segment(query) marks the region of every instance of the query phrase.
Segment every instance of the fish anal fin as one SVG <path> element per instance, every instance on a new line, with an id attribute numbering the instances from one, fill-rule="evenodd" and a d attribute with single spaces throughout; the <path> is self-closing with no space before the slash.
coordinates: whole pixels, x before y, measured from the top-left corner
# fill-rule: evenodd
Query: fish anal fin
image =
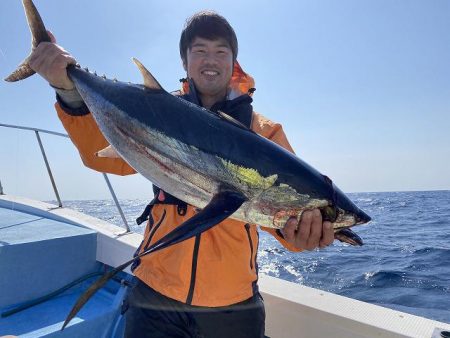
<path id="1" fill-rule="evenodd" d="M 141 73 L 143 77 L 145 87 L 150 89 L 154 89 L 163 90 L 162 86 L 159 83 L 140 61 L 135 58 L 132 58 L 133 61 L 137 66 Z"/>

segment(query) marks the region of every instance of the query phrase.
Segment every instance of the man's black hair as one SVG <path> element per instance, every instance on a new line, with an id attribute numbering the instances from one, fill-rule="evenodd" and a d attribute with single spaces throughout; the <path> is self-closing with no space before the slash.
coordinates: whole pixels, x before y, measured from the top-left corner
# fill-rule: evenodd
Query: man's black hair
<path id="1" fill-rule="evenodd" d="M 187 51 L 191 46 L 194 40 L 198 37 L 210 40 L 214 40 L 222 38 L 229 44 L 233 55 L 233 61 L 236 61 L 238 50 L 238 44 L 236 35 L 233 29 L 227 20 L 222 16 L 212 11 L 202 11 L 195 14 L 186 20 L 186 22 L 180 38 L 179 49 L 180 47 L 180 55 L 184 63 L 187 61 Z"/>

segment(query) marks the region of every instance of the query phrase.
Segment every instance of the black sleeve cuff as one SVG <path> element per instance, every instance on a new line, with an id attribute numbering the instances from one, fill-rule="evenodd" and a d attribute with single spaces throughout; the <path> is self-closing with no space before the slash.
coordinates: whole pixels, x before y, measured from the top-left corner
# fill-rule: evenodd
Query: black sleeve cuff
<path id="1" fill-rule="evenodd" d="M 75 116 L 82 116 L 90 114 L 90 112 L 88 108 L 84 102 L 81 107 L 77 108 L 72 108 L 68 106 L 67 105 L 60 97 L 57 93 L 56 95 L 56 99 L 59 104 L 64 110 L 68 115 Z"/>
<path id="2" fill-rule="evenodd" d="M 280 229 L 276 229 L 276 231 L 277 235 L 283 239 L 284 239 L 284 237 Z"/>

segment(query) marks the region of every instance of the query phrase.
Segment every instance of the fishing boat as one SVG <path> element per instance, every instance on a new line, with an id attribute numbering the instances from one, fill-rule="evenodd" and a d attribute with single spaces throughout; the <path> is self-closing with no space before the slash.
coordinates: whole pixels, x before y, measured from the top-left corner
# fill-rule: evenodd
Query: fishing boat
<path id="1" fill-rule="evenodd" d="M 2 185 L 9 178 L 0 176 L 0 337 L 124 337 L 124 318 L 122 312 L 122 301 L 134 281 L 130 271 L 126 270 L 109 282 L 89 301 L 65 329 L 61 331 L 64 320 L 79 296 L 103 273 L 130 259 L 142 240 L 142 234 L 131 231 L 107 175 L 103 176 L 124 222 L 123 227 L 93 217 L 65 207 L 60 197 L 40 135 L 44 133 L 66 138 L 64 134 L 34 128 L 1 124 L 1 128 L 20 129 L 35 133 L 57 202 L 52 204 L 20 196 L 9 195 Z M 308 338 L 315 337 L 433 337 L 450 337 L 450 324 L 436 321 L 374 305 L 260 274 L 259 283 L 266 309 L 266 335 L 273 338 L 284 337 Z"/>

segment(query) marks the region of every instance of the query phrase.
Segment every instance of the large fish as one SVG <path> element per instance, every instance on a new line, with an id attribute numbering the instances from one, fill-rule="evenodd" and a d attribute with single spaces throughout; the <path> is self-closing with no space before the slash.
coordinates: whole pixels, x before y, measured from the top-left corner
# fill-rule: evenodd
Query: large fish
<path id="1" fill-rule="evenodd" d="M 260 136 L 222 112 L 215 113 L 167 93 L 143 65 L 134 59 L 144 78 L 144 85 L 126 83 L 101 77 L 77 66 L 69 66 L 67 72 L 95 119 L 101 131 L 113 147 L 133 168 L 162 189 L 182 200 L 202 210 L 138 256 L 118 267 L 103 277 L 83 295 L 65 322 L 63 328 L 94 292 L 116 273 L 142 256 L 192 237 L 208 229 L 229 217 L 267 227 L 282 228 L 290 217 L 300 217 L 305 210 L 320 208 L 324 220 L 332 221 L 336 238 L 354 245 L 361 245 L 362 241 L 349 227 L 370 221 L 370 217 L 356 206 L 331 180 L 291 153 L 274 143 Z M 41 41 L 50 41 L 43 23 L 31 0 L 22 0 L 33 37 L 32 44 L 34 49 Z M 34 74 L 26 59 L 5 81 L 17 81 Z"/>

